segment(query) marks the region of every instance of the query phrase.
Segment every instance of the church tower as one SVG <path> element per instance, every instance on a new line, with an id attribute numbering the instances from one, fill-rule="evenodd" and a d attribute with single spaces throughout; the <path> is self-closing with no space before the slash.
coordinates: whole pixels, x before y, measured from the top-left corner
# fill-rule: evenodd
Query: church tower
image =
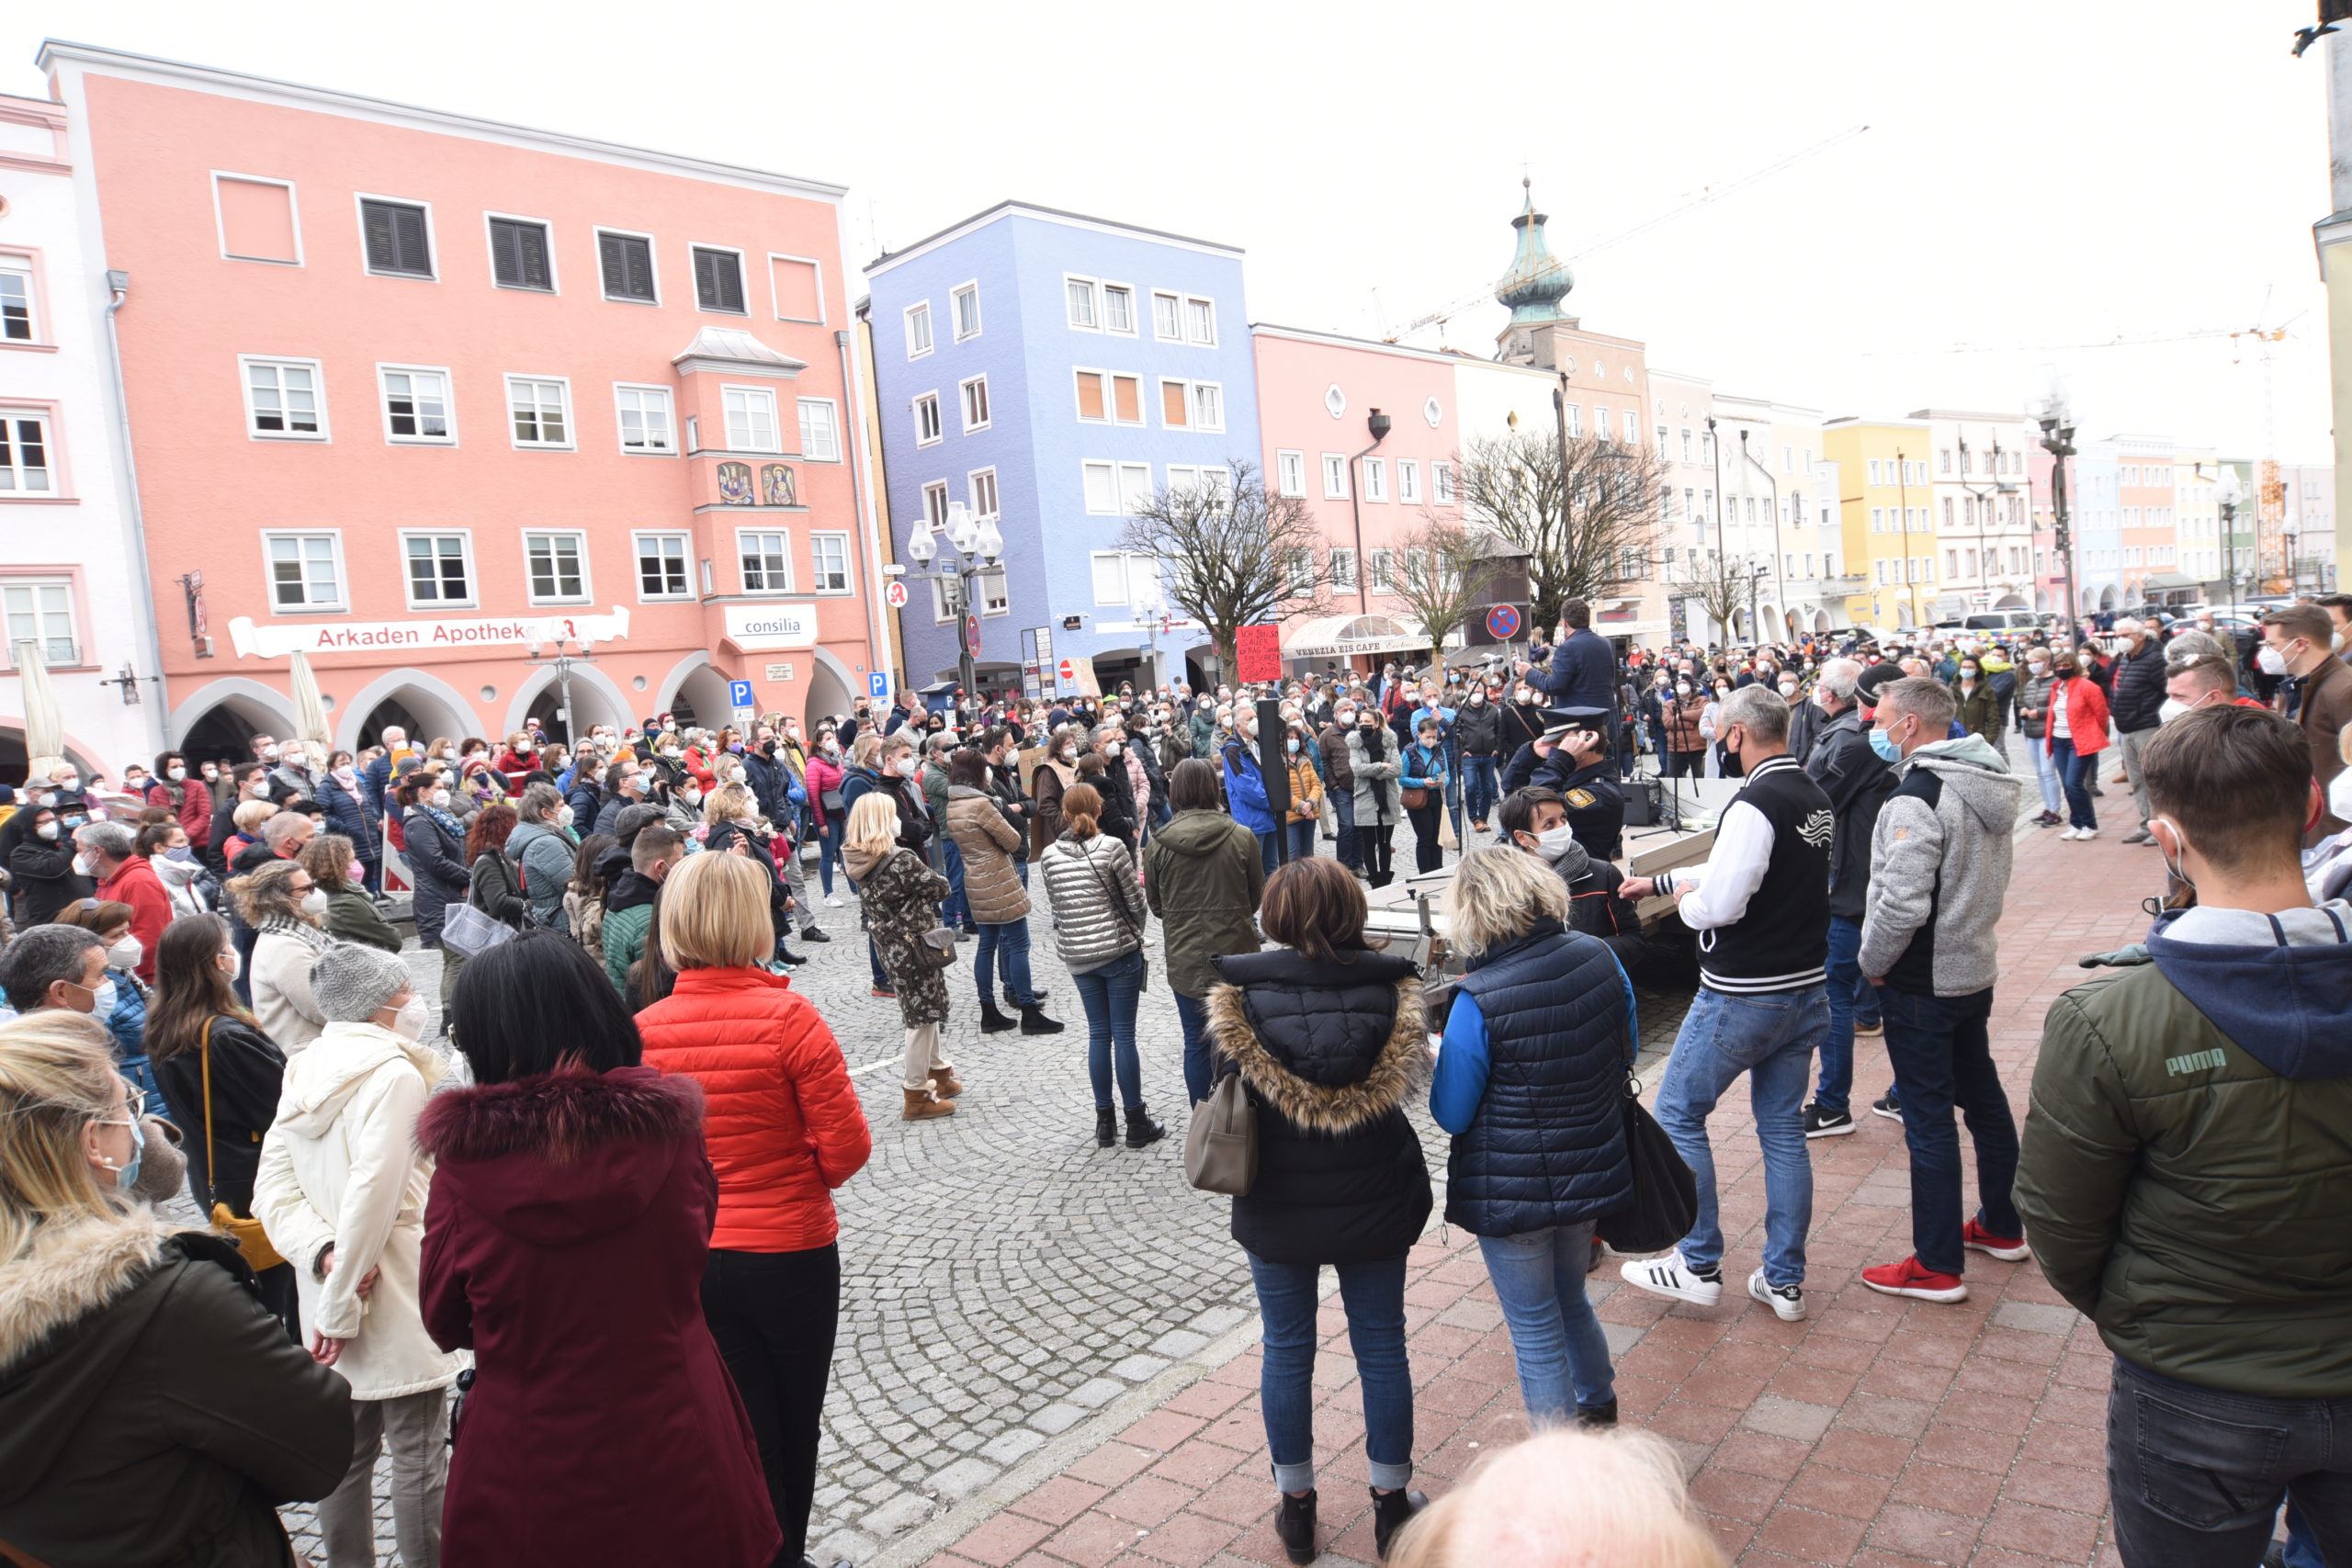
<path id="1" fill-rule="evenodd" d="M 1554 339 L 1557 328 L 1575 329 L 1579 321 L 1561 310 L 1561 302 L 1575 286 L 1569 266 L 1550 254 L 1544 230 L 1548 216 L 1535 209 L 1532 195 L 1532 180 L 1522 178 L 1527 194 L 1522 212 L 1511 220 L 1519 234 L 1511 267 L 1496 285 L 1495 299 L 1511 310 L 1511 317 L 1498 338 L 1498 358 L 1504 363 L 1532 365 L 1553 369 L 1561 362 Z"/>

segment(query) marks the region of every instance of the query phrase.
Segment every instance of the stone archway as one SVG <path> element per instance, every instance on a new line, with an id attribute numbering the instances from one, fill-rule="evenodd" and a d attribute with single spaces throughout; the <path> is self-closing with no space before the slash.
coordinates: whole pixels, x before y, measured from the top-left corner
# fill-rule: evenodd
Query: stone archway
<path id="1" fill-rule="evenodd" d="M 2100 592 L 2098 607 L 2100 612 L 2112 611 L 2116 606 L 2117 592 L 2114 585 L 2110 584 L 2104 587 Z"/>
<path id="2" fill-rule="evenodd" d="M 377 739 L 386 726 L 399 724 L 419 746 L 438 737 L 457 740 L 471 735 L 484 735 L 481 718 L 463 694 L 441 678 L 419 668 L 405 667 L 387 671 L 337 707 L 334 719 L 335 741 L 340 748 L 356 751 Z"/>
<path id="3" fill-rule="evenodd" d="M 620 732 L 633 728 L 630 705 L 619 687 L 595 665 L 576 662 L 571 671 L 571 694 L 573 709 L 567 737 L 564 724 L 549 722 L 560 702 L 558 675 L 552 668 L 540 668 L 517 688 L 507 706 L 501 736 L 517 731 L 535 712 L 540 714 L 546 733 L 569 742 L 602 724 Z"/>
<path id="4" fill-rule="evenodd" d="M 175 707 L 165 726 L 167 748 L 187 750 L 192 734 L 202 760 L 231 758 L 243 761 L 249 755 L 251 737 L 257 732 L 278 736 L 290 734 L 298 722 L 287 694 L 259 681 L 242 676 L 227 676 L 201 685 Z M 221 750 L 199 750 L 208 747 L 227 747 Z"/>

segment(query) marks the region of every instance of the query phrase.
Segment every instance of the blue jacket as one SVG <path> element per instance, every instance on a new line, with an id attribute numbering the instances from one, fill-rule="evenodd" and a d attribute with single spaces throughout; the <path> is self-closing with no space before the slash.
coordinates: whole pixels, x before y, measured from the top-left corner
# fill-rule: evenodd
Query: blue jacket
<path id="1" fill-rule="evenodd" d="M 1606 638 L 1588 628 L 1574 632 L 1553 649 L 1548 663 L 1532 666 L 1527 678 L 1530 685 L 1552 697 L 1554 706 L 1598 708 L 1615 713 L 1617 705 L 1617 661 L 1612 647 Z"/>
<path id="2" fill-rule="evenodd" d="M 372 865 L 380 859 L 379 835 L 377 825 L 380 812 L 368 810 L 365 803 L 366 780 L 357 780 L 357 791 L 347 791 L 330 773 L 321 777 L 316 798 L 325 809 L 330 830 L 352 839 L 358 859 Z"/>
<path id="3" fill-rule="evenodd" d="M 358 776 L 358 784 L 366 808 L 376 818 L 380 819 L 383 814 L 385 798 L 391 779 L 391 761 L 390 752 L 376 757 Z"/>
<path id="4" fill-rule="evenodd" d="M 1238 740 L 1228 741 L 1223 750 L 1223 770 L 1229 810 L 1235 820 L 1255 834 L 1272 834 L 1276 828 L 1258 761 L 1251 750 Z"/>
<path id="5" fill-rule="evenodd" d="M 1632 990 L 1609 947 L 1544 919 L 1521 939 L 1482 957 L 1455 987 L 1431 1088 L 1431 1114 L 1453 1136 L 1445 1218 L 1474 1235 L 1501 1236 L 1580 1223 L 1618 1212 L 1634 1201 L 1633 1176 L 1624 1134 L 1624 1089 L 1637 1038 Z"/>
<path id="6" fill-rule="evenodd" d="M 1447 787 L 1451 777 L 1445 746 L 1442 741 L 1435 749 L 1425 749 L 1417 741 L 1405 749 L 1402 761 L 1403 772 L 1399 781 L 1401 786 L 1407 788 L 1419 787 L 1442 791 Z"/>

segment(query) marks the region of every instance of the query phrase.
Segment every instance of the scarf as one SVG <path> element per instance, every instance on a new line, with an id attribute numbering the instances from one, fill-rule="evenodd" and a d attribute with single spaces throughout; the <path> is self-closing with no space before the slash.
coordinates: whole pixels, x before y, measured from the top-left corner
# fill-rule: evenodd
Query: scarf
<path id="1" fill-rule="evenodd" d="M 303 943 L 314 953 L 322 951 L 333 944 L 334 939 L 325 931 L 294 917 L 275 913 L 266 917 L 257 930 L 263 934 L 280 934 L 289 936 Z"/>
<path id="2" fill-rule="evenodd" d="M 466 829 L 457 818 L 445 809 L 420 801 L 412 808 L 429 818 L 462 850 L 466 836 Z"/>

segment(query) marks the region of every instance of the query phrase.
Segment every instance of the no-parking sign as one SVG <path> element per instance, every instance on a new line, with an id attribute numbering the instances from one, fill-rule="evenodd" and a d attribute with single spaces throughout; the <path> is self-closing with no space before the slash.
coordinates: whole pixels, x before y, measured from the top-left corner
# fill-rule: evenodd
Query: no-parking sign
<path id="1" fill-rule="evenodd" d="M 1501 603 L 1491 607 L 1487 613 L 1485 623 L 1487 633 L 1498 640 L 1508 641 L 1516 636 L 1521 629 L 1521 616 L 1514 605 Z"/>

